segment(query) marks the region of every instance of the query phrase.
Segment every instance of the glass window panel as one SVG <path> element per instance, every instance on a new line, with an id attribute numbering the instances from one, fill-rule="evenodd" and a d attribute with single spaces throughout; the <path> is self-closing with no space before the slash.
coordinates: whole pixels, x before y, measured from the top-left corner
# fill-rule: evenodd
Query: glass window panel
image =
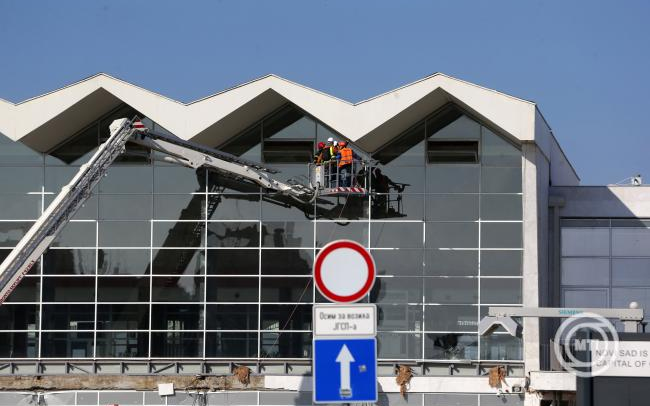
<path id="1" fill-rule="evenodd" d="M 95 310 L 93 304 L 44 304 L 42 310 L 42 330 L 93 330 L 95 325 Z"/>
<path id="2" fill-rule="evenodd" d="M 34 358 L 38 357 L 38 333 L 34 332 L 12 332 L 8 333 L 4 332 L 0 332 L 0 357 L 8 359 L 11 358 Z"/>
<path id="3" fill-rule="evenodd" d="M 311 162 L 313 158 L 315 147 L 313 140 L 265 140 L 263 147 L 263 161 L 266 163 L 297 163 L 295 162 L 307 163 Z"/>
<path id="4" fill-rule="evenodd" d="M 178 275 L 189 276 L 200 275 L 204 273 L 204 250 L 190 249 L 160 249 L 153 251 L 153 273 L 159 275 Z"/>
<path id="5" fill-rule="evenodd" d="M 521 167 L 522 158 L 522 154 L 521 150 L 500 136 L 494 133 L 485 127 L 482 127 L 482 161 L 483 165 L 509 167 L 507 166 L 517 167 Z"/>
<path id="6" fill-rule="evenodd" d="M 390 194 L 377 194 L 372 196 L 371 211 L 371 215 L 373 219 L 408 220 L 420 220 L 424 219 L 424 195 L 404 195 L 400 193 L 394 193 Z"/>
<path id="7" fill-rule="evenodd" d="M 100 222 L 98 225 L 99 246 L 104 247 L 149 247 L 151 239 L 151 222 L 136 221 L 124 222 L 110 221 L 112 222 Z"/>
<path id="8" fill-rule="evenodd" d="M 478 276 L 478 251 L 462 250 L 458 251 L 452 250 L 425 250 L 425 275 L 430 276 Z"/>
<path id="9" fill-rule="evenodd" d="M 257 275 L 259 272 L 259 258 L 257 249 L 220 249 L 216 250 L 207 250 L 207 271 L 209 275 Z"/>
<path id="10" fill-rule="evenodd" d="M 29 270 L 26 274 L 27 275 L 39 275 L 41 272 L 41 264 L 40 260 L 39 260 L 32 264 L 30 269 Z M 12 249 L 0 249 L 0 263 L 6 259 L 10 253 Z"/>
<path id="11" fill-rule="evenodd" d="M 373 154 L 373 159 L 379 161 L 383 166 L 423 165 L 425 153 L 424 142 L 425 131 L 424 124 L 419 124 L 410 129 Z"/>
<path id="12" fill-rule="evenodd" d="M 397 333 L 379 332 L 377 335 L 378 341 L 377 346 L 378 358 L 383 359 L 403 360 L 404 359 L 421 359 L 422 347 L 422 334 L 417 334 Z"/>
<path id="13" fill-rule="evenodd" d="M 41 356 L 47 358 L 89 358 L 93 357 L 93 332 L 71 332 L 67 333 L 61 332 L 51 332 L 49 333 L 42 333 L 41 350 Z"/>
<path id="14" fill-rule="evenodd" d="M 423 193 L 425 189 L 426 180 L 425 176 L 424 157 L 424 150 L 419 158 L 419 166 L 400 166 L 394 165 L 382 166 L 378 166 L 371 168 L 370 182 L 372 191 L 378 193 L 392 193 L 403 192 L 408 194 Z"/>
<path id="15" fill-rule="evenodd" d="M 478 123 L 461 113 L 457 108 L 452 106 L 448 107 L 444 107 L 435 113 L 434 116 L 427 120 L 427 137 L 431 137 L 434 139 L 460 139 L 464 140 L 467 139 L 478 140 L 480 137 L 480 131 L 481 127 Z"/>
<path id="16" fill-rule="evenodd" d="M 262 275 L 311 275 L 313 270 L 313 250 L 278 250 L 264 249 L 261 255 L 261 271 Z"/>
<path id="17" fill-rule="evenodd" d="M 71 222 L 66 224 L 56 237 L 51 245 L 53 247 L 94 247 L 96 239 L 96 222 Z"/>
<path id="18" fill-rule="evenodd" d="M 33 224 L 33 222 L 0 222 L 0 246 L 7 247 L 14 248 L 20 240 L 26 233 Z"/>
<path id="19" fill-rule="evenodd" d="M 208 247 L 255 247 L 259 246 L 259 222 L 209 222 L 207 228 L 207 239 Z"/>
<path id="20" fill-rule="evenodd" d="M 220 150 L 242 158 L 251 160 L 257 162 L 261 162 L 261 125 L 256 125 L 248 130 L 228 141 L 223 145 L 218 148 Z"/>
<path id="21" fill-rule="evenodd" d="M 31 192 L 41 192 L 44 184 L 44 174 L 43 167 L 1 167 L 0 172 L 0 193 L 5 194 L 13 194 L 11 193 L 21 194 Z"/>
<path id="22" fill-rule="evenodd" d="M 491 279 L 481 278 L 481 304 L 522 304 L 522 280 L 518 278 L 514 279 L 503 279 L 489 278 Z"/>
<path id="23" fill-rule="evenodd" d="M 366 247 L 368 243 L 368 223 L 356 222 L 341 223 L 331 222 L 316 222 L 316 246 L 321 247 L 332 241 L 340 239 L 346 239 L 355 241 Z"/>
<path id="24" fill-rule="evenodd" d="M 191 301 L 195 302 L 204 300 L 204 277 L 175 277 L 156 277 L 152 278 L 152 301 L 157 302 L 180 302 Z"/>
<path id="25" fill-rule="evenodd" d="M 44 181 L 45 192 L 52 192 L 57 194 L 61 191 L 62 187 L 68 184 L 79 171 L 80 167 L 76 166 L 72 167 L 68 166 L 49 166 L 45 168 Z"/>
<path id="26" fill-rule="evenodd" d="M 259 279 L 250 277 L 246 278 L 242 277 L 209 277 L 207 280 L 207 301 L 212 302 L 257 302 L 259 297 L 259 286 L 258 288 Z"/>
<path id="27" fill-rule="evenodd" d="M 43 273 L 46 274 L 71 275 L 91 275 L 95 274 L 95 249 L 51 249 L 45 252 L 44 256 Z"/>
<path id="28" fill-rule="evenodd" d="M 422 303 L 422 278 L 395 277 L 397 278 L 377 278 L 373 287 L 370 293 L 370 301 L 373 303 Z"/>
<path id="29" fill-rule="evenodd" d="M 149 304 L 99 304 L 97 307 L 97 329 L 106 330 L 145 330 L 149 328 Z"/>
<path id="30" fill-rule="evenodd" d="M 423 236 L 422 223 L 417 222 L 373 222 L 371 226 L 371 246 L 381 248 L 423 248 Z"/>
<path id="31" fill-rule="evenodd" d="M 21 142 L 14 141 L 0 133 L 0 164 L 43 164 L 43 155 L 31 149 Z"/>
<path id="32" fill-rule="evenodd" d="M 609 229 L 603 228 L 568 228 L 564 227 L 561 231 L 562 256 L 609 256 L 610 250 L 610 236 Z"/>
<path id="33" fill-rule="evenodd" d="M 377 275 L 415 276 L 421 276 L 423 273 L 423 258 L 421 250 L 402 250 L 404 249 L 394 250 L 373 250 L 371 251 L 376 267 Z"/>
<path id="34" fill-rule="evenodd" d="M 261 357 L 266 358 L 311 358 L 312 337 L 310 333 L 295 333 L 280 332 L 276 333 L 261 333 Z"/>
<path id="35" fill-rule="evenodd" d="M 117 358 L 148 357 L 149 334 L 145 332 L 121 331 L 123 332 L 97 332 L 97 357 Z M 140 393 L 132 393 L 131 396 L 138 399 L 141 402 L 142 397 Z M 123 398 L 119 405 L 126 405 L 131 404 L 136 405 L 140 405 L 141 403 L 125 403 Z"/>
<path id="36" fill-rule="evenodd" d="M 231 220 L 254 220 L 259 219 L 261 207 L 260 202 L 260 195 L 256 194 L 210 194 L 209 199 L 215 208 L 212 213 L 209 213 L 208 220 L 218 220 L 222 219 Z"/>
<path id="37" fill-rule="evenodd" d="M 610 262 L 608 258 L 561 258 L 561 281 L 562 285 L 584 285 L 609 286 L 609 280 Z"/>
<path id="38" fill-rule="evenodd" d="M 513 337 L 509 335 L 493 334 L 486 336 L 481 336 L 481 359 L 486 360 L 523 360 L 523 345 L 521 337 Z"/>
<path id="39" fill-rule="evenodd" d="M 299 110 L 292 106 L 287 106 L 272 116 L 264 119 L 263 126 L 263 134 L 265 139 L 269 138 L 276 139 L 315 139 L 316 124 L 312 119 L 306 116 Z"/>
<path id="40" fill-rule="evenodd" d="M 349 195 L 351 196 L 327 197 L 319 197 L 316 206 L 317 219 L 347 219 L 351 220 L 366 219 L 368 218 L 369 201 L 367 196 L 359 196 Z"/>
<path id="41" fill-rule="evenodd" d="M 144 275 L 149 274 L 150 256 L 150 251 L 143 249 L 98 249 L 98 273 L 101 275 Z"/>
<path id="42" fill-rule="evenodd" d="M 474 248 L 478 247 L 478 223 L 454 223 L 452 222 L 438 223 L 427 222 L 425 226 L 426 230 L 426 248 Z"/>
<path id="43" fill-rule="evenodd" d="M 127 166 L 123 166 L 112 166 L 106 175 L 101 181 L 99 185 L 99 193 L 152 193 L 153 169 L 150 165 Z"/>
<path id="44" fill-rule="evenodd" d="M 612 228 L 612 255 L 617 256 L 647 256 L 650 251 L 650 228 L 642 227 L 636 228 Z"/>
<path id="45" fill-rule="evenodd" d="M 314 235 L 314 223 L 305 221 L 295 222 L 290 221 L 286 222 L 266 222 L 262 223 L 262 246 L 267 247 L 312 247 Z"/>
<path id="46" fill-rule="evenodd" d="M 85 163 L 92 155 L 96 150 L 99 145 L 98 130 L 98 123 L 96 122 L 87 128 L 72 136 L 72 138 L 57 147 L 52 151 L 45 155 L 45 161 L 46 165 L 51 164 L 58 165 L 56 164 L 79 165 Z"/>
<path id="47" fill-rule="evenodd" d="M 141 302 L 149 300 L 149 277 L 98 277 L 98 296 L 97 300 L 100 302 Z"/>
<path id="48" fill-rule="evenodd" d="M 152 330 L 198 330 L 203 329 L 204 311 L 204 306 L 201 304 L 152 304 Z"/>
<path id="49" fill-rule="evenodd" d="M 285 196 L 272 196 L 264 195 L 262 200 L 261 209 L 262 220 L 306 220 L 306 214 L 313 215 L 314 210 L 314 206 L 311 204 L 300 205 L 294 200 Z M 255 219 L 260 215 L 252 210 L 241 210 L 242 213 L 246 213 L 247 218 Z M 251 196 L 256 199 L 260 198 L 255 195 Z M 257 204 L 254 209 L 258 209 Z M 235 215 L 240 211 L 238 210 Z"/>
<path id="50" fill-rule="evenodd" d="M 481 223 L 481 248 L 520 248 L 523 246 L 522 237 L 522 223 Z"/>
<path id="51" fill-rule="evenodd" d="M 439 306 L 425 306 L 425 326 L 427 331 L 463 332 L 477 332 L 478 324 L 478 309 L 476 306 L 456 305 L 443 305 Z"/>
<path id="52" fill-rule="evenodd" d="M 262 305 L 260 319 L 261 325 L 260 329 L 265 331 L 274 330 L 312 330 L 312 305 Z"/>
<path id="53" fill-rule="evenodd" d="M 473 360 L 478 359 L 478 336 L 474 334 L 435 333 L 435 334 L 425 334 L 425 359 L 452 360 Z"/>
<path id="54" fill-rule="evenodd" d="M 377 327 L 379 331 L 420 331 L 423 329 L 422 322 L 422 306 L 420 305 L 392 304 L 382 304 L 377 307 L 378 316 Z"/>
<path id="55" fill-rule="evenodd" d="M 233 305 L 220 304 L 216 305 L 207 305 L 206 316 L 206 330 L 258 330 L 258 304 L 237 304 Z"/>
<path id="56" fill-rule="evenodd" d="M 563 305 L 567 307 L 604 308 L 609 307 L 608 290 L 604 289 L 563 289 Z M 629 302 L 625 307 L 628 308 Z"/>
<path id="57" fill-rule="evenodd" d="M 152 199 L 151 195 L 99 195 L 99 220 L 147 220 L 152 218 Z"/>
<path id="58" fill-rule="evenodd" d="M 432 221 L 474 221 L 479 219 L 479 208 L 478 195 L 474 194 L 440 195 L 426 195 L 426 219 Z"/>
<path id="59" fill-rule="evenodd" d="M 522 220 L 522 200 L 521 195 L 509 195 L 505 194 L 485 195 L 481 195 L 481 218 L 484 220 Z"/>
<path id="60" fill-rule="evenodd" d="M 205 237 L 204 232 L 205 226 L 205 222 L 179 221 L 177 222 L 154 222 L 153 225 L 152 245 L 156 247 L 170 248 L 175 247 L 201 247 L 205 246 Z"/>
<path id="61" fill-rule="evenodd" d="M 203 333 L 197 332 L 151 332 L 151 357 L 170 358 L 178 358 L 203 357 Z"/>
<path id="62" fill-rule="evenodd" d="M 449 165 L 440 164 L 436 165 L 427 165 L 426 170 L 426 193 L 479 193 L 479 165 L 473 164 L 457 164 Z"/>
<path id="63" fill-rule="evenodd" d="M 612 285 L 619 286 L 650 286 L 650 259 L 646 258 L 614 258 L 612 261 Z"/>
<path id="64" fill-rule="evenodd" d="M 158 219 L 173 220 L 201 220 L 205 218 L 206 205 L 205 201 L 206 199 L 205 195 L 193 194 L 179 194 L 175 195 L 167 194 L 158 194 L 153 196 L 154 212 L 154 218 Z"/>
<path id="65" fill-rule="evenodd" d="M 98 403 L 98 393 L 96 392 L 76 392 L 76 394 L 78 405 L 97 405 Z"/>
<path id="66" fill-rule="evenodd" d="M 455 140 L 451 141 L 441 140 L 431 140 L 427 142 L 427 162 L 430 163 L 450 164 L 469 163 L 479 163 L 479 145 L 478 141 L 468 141 L 464 140 L 460 141 Z"/>
<path id="67" fill-rule="evenodd" d="M 307 278 L 303 277 L 299 278 L 279 277 L 264 277 L 261 282 L 261 302 L 312 302 L 312 291 L 311 278 Z"/>
<path id="68" fill-rule="evenodd" d="M 521 168 L 484 167 L 483 166 L 481 173 L 481 193 L 522 193 L 522 172 Z"/>
<path id="69" fill-rule="evenodd" d="M 39 316 L 39 310 L 38 305 L 23 305 L 3 304 L 0 308 L 0 330 L 35 330 L 38 328 Z"/>
<path id="70" fill-rule="evenodd" d="M 257 333 L 221 332 L 208 332 L 206 335 L 206 357 L 225 358 L 252 358 L 257 357 Z"/>
<path id="71" fill-rule="evenodd" d="M 205 169 L 201 168 L 195 170 L 193 169 L 180 166 L 154 166 L 154 193 L 181 193 L 206 192 L 206 173 Z"/>
<path id="72" fill-rule="evenodd" d="M 39 301 L 40 297 L 40 277 L 34 277 L 26 276 L 21 280 L 19 284 L 15 289 L 9 296 L 5 302 L 35 302 Z"/>
<path id="73" fill-rule="evenodd" d="M 481 276 L 520 276 L 522 273 L 522 251 L 509 251 L 501 250 L 495 251 L 483 250 L 481 253 Z"/>
<path id="74" fill-rule="evenodd" d="M 2 212 L 1 216 L 3 220 L 29 220 L 36 219 L 39 217 L 41 210 L 41 195 L 13 194 L 7 194 L 5 195 L 0 195 L 0 208 L 2 208 Z"/>
<path id="75" fill-rule="evenodd" d="M 478 278 L 445 278 L 433 277 L 431 278 L 425 278 L 424 284 L 425 286 L 425 303 L 454 304 L 474 304 L 478 303 Z"/>
<path id="76" fill-rule="evenodd" d="M 48 302 L 93 302 L 95 299 L 95 277 L 86 277 L 79 276 L 75 277 L 43 277 L 43 301 Z"/>

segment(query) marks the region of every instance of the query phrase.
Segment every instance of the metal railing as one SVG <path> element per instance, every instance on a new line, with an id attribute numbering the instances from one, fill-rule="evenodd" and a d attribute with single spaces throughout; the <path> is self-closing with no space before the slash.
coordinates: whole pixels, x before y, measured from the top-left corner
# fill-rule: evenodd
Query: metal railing
<path id="1" fill-rule="evenodd" d="M 309 163 L 309 173 L 310 185 L 314 188 L 318 187 L 326 189 L 336 189 L 340 187 L 355 187 L 368 189 L 368 162 L 361 160 L 352 160 L 350 164 L 344 165 L 340 165 L 340 160 L 332 160 L 318 164 Z"/>

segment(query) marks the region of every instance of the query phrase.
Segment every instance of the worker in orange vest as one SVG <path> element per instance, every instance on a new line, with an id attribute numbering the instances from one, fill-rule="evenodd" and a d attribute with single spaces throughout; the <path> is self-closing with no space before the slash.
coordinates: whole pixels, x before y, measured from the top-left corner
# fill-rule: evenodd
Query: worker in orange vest
<path id="1" fill-rule="evenodd" d="M 342 141 L 338 143 L 339 148 L 337 156 L 338 164 L 338 168 L 340 179 L 339 186 L 348 187 L 352 185 L 352 170 L 353 162 L 357 157 L 346 141 Z"/>

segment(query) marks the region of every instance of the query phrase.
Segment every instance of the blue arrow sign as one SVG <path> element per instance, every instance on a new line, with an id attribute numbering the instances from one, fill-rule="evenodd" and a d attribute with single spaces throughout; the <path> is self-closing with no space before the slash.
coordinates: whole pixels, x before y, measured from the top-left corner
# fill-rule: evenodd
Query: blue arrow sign
<path id="1" fill-rule="evenodd" d="M 323 403 L 377 402 L 377 367 L 376 338 L 348 338 L 346 339 L 315 339 L 313 343 L 313 377 L 314 403 Z"/>

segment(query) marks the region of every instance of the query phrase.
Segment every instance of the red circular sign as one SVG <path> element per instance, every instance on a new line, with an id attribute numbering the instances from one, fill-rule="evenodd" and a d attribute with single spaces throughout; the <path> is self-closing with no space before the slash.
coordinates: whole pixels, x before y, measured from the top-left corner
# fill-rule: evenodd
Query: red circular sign
<path id="1" fill-rule="evenodd" d="M 371 255 L 363 246 L 356 242 L 348 240 L 337 240 L 326 245 L 317 255 L 314 266 L 314 280 L 317 288 L 322 295 L 332 302 L 347 303 L 356 302 L 365 296 L 374 285 L 375 277 L 375 264 Z"/>

